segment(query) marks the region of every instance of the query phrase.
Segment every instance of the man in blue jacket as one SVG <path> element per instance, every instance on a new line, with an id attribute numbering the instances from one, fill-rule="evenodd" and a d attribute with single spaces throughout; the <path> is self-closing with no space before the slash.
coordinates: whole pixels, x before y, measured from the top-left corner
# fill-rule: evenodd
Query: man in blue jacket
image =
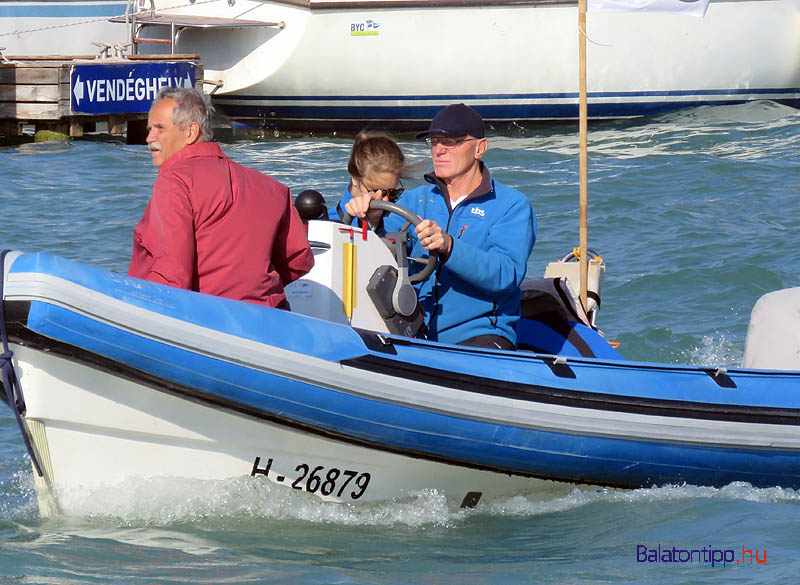
<path id="1" fill-rule="evenodd" d="M 412 237 L 411 256 L 418 256 L 425 251 L 439 256 L 439 266 L 432 277 L 416 285 L 420 303 L 426 312 L 429 338 L 447 343 L 512 350 L 516 344 L 515 327 L 520 315 L 520 286 L 525 276 L 527 261 L 535 241 L 536 221 L 532 206 L 523 194 L 493 179 L 481 159 L 488 147 L 482 118 L 474 109 L 463 104 L 454 104 L 445 108 L 434 117 L 428 130 L 416 136 L 425 138 L 431 149 L 434 173 L 424 177 L 428 184 L 404 193 L 398 203 L 423 218 Z M 382 211 L 368 211 L 369 200 L 380 198 L 380 192 L 372 192 L 348 201 L 345 208 L 351 216 L 367 217 L 374 226 L 381 223 Z M 384 227 L 388 232 L 399 229 L 404 220 L 395 215 L 388 215 Z"/>

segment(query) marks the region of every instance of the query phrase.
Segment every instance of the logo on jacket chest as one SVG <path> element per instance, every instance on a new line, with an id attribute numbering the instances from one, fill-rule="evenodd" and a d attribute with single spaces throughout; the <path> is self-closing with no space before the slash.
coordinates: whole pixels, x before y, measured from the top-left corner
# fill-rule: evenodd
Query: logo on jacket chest
<path id="1" fill-rule="evenodd" d="M 470 211 L 471 214 L 474 215 L 481 217 L 485 217 L 485 210 L 477 206 L 473 206 Z"/>

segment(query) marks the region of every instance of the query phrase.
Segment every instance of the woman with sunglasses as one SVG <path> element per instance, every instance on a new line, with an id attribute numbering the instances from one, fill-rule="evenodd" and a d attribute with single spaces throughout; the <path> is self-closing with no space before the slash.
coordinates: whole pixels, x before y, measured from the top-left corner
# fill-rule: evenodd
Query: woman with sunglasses
<path id="1" fill-rule="evenodd" d="M 439 257 L 439 265 L 433 276 L 416 284 L 419 301 L 427 316 L 428 339 L 448 343 L 507 350 L 516 348 L 516 325 L 520 317 L 520 286 L 526 274 L 527 261 L 535 241 L 536 221 L 532 206 L 525 195 L 495 179 L 481 159 L 488 148 L 483 119 L 475 109 L 461 103 L 445 107 L 433 119 L 428 130 L 416 136 L 427 140 L 435 172 L 425 175 L 425 184 L 404 194 L 401 204 L 423 220 L 410 233 L 410 256 L 419 257 L 433 253 Z M 380 230 L 390 232 L 399 228 L 404 220 L 395 214 L 387 215 L 382 225 L 383 212 L 368 209 L 376 194 L 363 194 L 347 204 L 346 210 L 351 216 L 365 217 Z"/>
<path id="2" fill-rule="evenodd" d="M 350 175 L 350 183 L 343 196 L 335 208 L 328 211 L 330 219 L 341 220 L 346 213 L 345 206 L 353 197 L 367 194 L 380 196 L 381 200 L 395 202 L 404 191 L 401 178 L 410 176 L 412 168 L 406 164 L 404 155 L 396 142 L 384 134 L 362 132 L 356 138 L 351 151 L 347 169 Z M 355 217 L 352 224 L 357 225 L 359 220 Z"/>

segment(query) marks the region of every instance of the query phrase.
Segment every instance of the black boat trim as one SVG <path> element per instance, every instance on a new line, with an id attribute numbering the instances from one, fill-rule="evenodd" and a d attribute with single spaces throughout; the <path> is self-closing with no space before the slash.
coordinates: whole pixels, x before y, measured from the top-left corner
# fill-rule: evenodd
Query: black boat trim
<path id="1" fill-rule="evenodd" d="M 383 374 L 441 387 L 485 395 L 578 408 L 619 412 L 642 415 L 747 423 L 800 426 L 800 409 L 729 404 L 720 404 L 620 395 L 568 389 L 492 379 L 480 376 L 448 371 L 372 355 L 366 355 L 341 361 L 342 365 L 374 373 Z"/>

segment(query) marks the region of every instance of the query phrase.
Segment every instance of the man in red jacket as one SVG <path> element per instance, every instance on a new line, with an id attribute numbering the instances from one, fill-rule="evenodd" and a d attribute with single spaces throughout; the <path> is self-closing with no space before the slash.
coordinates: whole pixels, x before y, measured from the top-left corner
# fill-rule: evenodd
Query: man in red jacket
<path id="1" fill-rule="evenodd" d="M 270 177 L 229 160 L 212 138 L 211 116 L 214 111 L 206 96 L 194 90 L 167 87 L 160 92 L 149 113 L 147 142 L 158 173 L 151 198 L 141 220 L 134 230 L 133 252 L 129 270 L 131 276 L 177 287 L 273 307 L 288 308 L 283 286 L 308 273 L 314 262 L 303 224 L 292 204 L 288 188 Z"/>

